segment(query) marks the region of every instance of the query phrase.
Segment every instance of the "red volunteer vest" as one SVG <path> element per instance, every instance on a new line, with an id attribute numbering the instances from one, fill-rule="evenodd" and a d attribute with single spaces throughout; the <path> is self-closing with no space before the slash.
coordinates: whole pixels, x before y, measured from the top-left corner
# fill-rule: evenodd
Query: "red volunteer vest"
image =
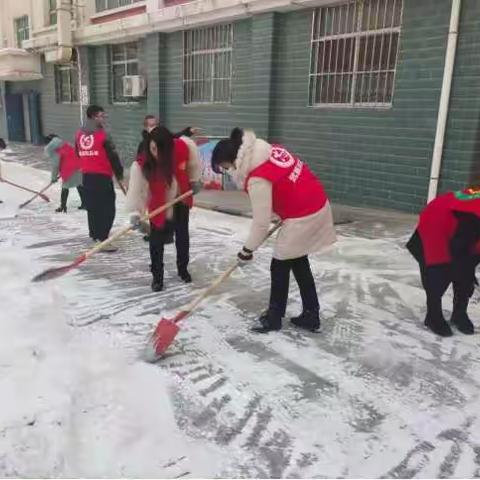
<path id="1" fill-rule="evenodd" d="M 148 181 L 149 187 L 149 196 L 147 208 L 150 213 L 166 203 L 167 193 L 167 189 L 168 187 L 165 181 L 159 176 L 158 176 Z M 166 212 L 164 211 L 151 219 L 150 221 L 158 230 L 164 226 L 166 219 Z M 136 160 L 142 170 L 146 159 L 145 153 L 138 154 Z"/>
<path id="2" fill-rule="evenodd" d="M 180 194 L 183 194 L 190 190 L 190 181 L 187 170 L 187 166 L 189 159 L 189 149 L 187 144 L 183 140 L 179 139 L 174 139 L 174 148 L 175 170 L 175 175 L 179 188 Z M 190 208 L 192 208 L 193 204 L 193 198 L 194 197 L 190 196 L 182 202 Z"/>
<path id="3" fill-rule="evenodd" d="M 104 143 L 107 137 L 106 133 L 103 129 L 99 129 L 92 133 L 87 133 L 82 130 L 77 131 L 76 136 L 76 143 L 78 154 L 80 158 L 82 171 L 83 173 L 100 174 L 112 177 L 113 173 L 112 167 L 104 147 Z"/>
<path id="4" fill-rule="evenodd" d="M 426 266 L 450 263 L 452 259 L 450 251 L 450 242 L 458 226 L 458 220 L 452 212 L 461 212 L 472 213 L 480 217 L 480 193 L 468 189 L 460 192 L 450 192 L 441 195 L 436 198 L 427 205 L 420 215 L 419 222 L 417 229 L 421 239 L 423 248 L 425 262 Z M 472 254 L 480 254 L 480 241 L 472 250 Z"/>
<path id="5" fill-rule="evenodd" d="M 294 156 L 283 147 L 278 145 L 273 145 L 269 159 L 251 172 L 244 183 L 247 191 L 248 182 L 253 176 L 265 179 L 272 183 L 272 203 L 273 211 L 283 220 L 293 218 L 301 218 L 318 212 L 326 203 L 328 199 L 322 185 L 306 164 Z"/>
<path id="6" fill-rule="evenodd" d="M 81 163 L 80 159 L 76 154 L 75 150 L 68 142 L 64 142 L 56 151 L 60 158 L 59 173 L 61 178 L 63 182 L 67 181 L 74 173 L 81 169 Z"/>

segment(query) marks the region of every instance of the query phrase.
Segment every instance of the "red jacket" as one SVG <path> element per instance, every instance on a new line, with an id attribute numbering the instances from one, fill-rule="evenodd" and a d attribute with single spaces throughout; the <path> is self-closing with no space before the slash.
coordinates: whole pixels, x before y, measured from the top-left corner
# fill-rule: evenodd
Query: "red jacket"
<path id="1" fill-rule="evenodd" d="M 102 174 L 111 177 L 113 176 L 113 170 L 104 145 L 107 136 L 105 130 L 99 129 L 92 133 L 88 133 L 80 129 L 76 134 L 76 145 L 78 154 L 81 160 L 82 173 Z"/>
<path id="2" fill-rule="evenodd" d="M 190 179 L 188 174 L 189 150 L 188 146 L 183 140 L 175 138 L 174 141 L 175 174 L 179 189 L 180 195 L 185 193 L 191 189 L 190 184 Z M 193 208 L 193 198 L 191 195 L 182 202 L 190 208 Z"/>
<path id="3" fill-rule="evenodd" d="M 77 171 L 81 169 L 81 163 L 80 159 L 76 154 L 75 149 L 68 142 L 64 142 L 60 147 L 56 149 L 60 159 L 59 168 L 59 173 L 61 178 L 64 183 Z"/>
<path id="4" fill-rule="evenodd" d="M 417 230 L 421 240 L 423 248 L 424 261 L 426 266 L 451 263 L 452 259 L 450 248 L 450 243 L 456 231 L 458 224 L 458 220 L 453 212 L 459 212 L 472 213 L 480 217 L 480 194 L 468 189 L 460 192 L 449 192 L 439 196 L 429 203 L 421 213 L 419 219 Z M 477 243 L 473 249 L 472 254 L 480 254 L 480 243 Z"/>
<path id="5" fill-rule="evenodd" d="M 322 185 L 306 164 L 279 145 L 273 145 L 269 159 L 249 173 L 245 182 L 245 189 L 247 189 L 250 178 L 257 177 L 265 179 L 272 183 L 272 209 L 282 220 L 293 218 L 300 218 L 314 214 L 324 207 L 328 199 Z"/>

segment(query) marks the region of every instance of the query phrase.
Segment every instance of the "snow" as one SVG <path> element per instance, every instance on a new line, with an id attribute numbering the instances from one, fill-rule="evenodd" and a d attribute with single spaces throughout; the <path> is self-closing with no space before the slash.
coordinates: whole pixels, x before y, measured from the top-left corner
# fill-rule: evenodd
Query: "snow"
<path id="1" fill-rule="evenodd" d="M 471 477 L 480 475 L 480 435 L 478 412 L 480 377 L 478 335 L 439 339 L 421 327 L 425 304 L 415 265 L 403 247 L 409 227 L 400 234 L 368 238 L 353 226 L 340 226 L 338 247 L 330 253 L 311 259 L 322 306 L 322 331 L 317 334 L 302 333 L 286 324 L 281 332 L 262 336 L 248 330 L 268 300 L 271 242 L 256 255 L 253 265 L 239 270 L 194 315 L 181 324 L 181 331 L 165 358 L 153 366 L 138 358 L 148 336 L 160 318 L 177 312 L 230 265 L 248 230 L 250 220 L 197 209 L 191 213 L 193 285 L 185 285 L 176 277 L 174 249 L 166 249 L 166 290 L 156 295 L 149 290 L 148 247 L 136 233 L 122 239 L 118 254 L 98 254 L 75 271 L 51 282 L 33 284 L 29 280 L 43 269 L 65 263 L 88 247 L 85 212 L 77 211 L 78 198 L 74 190 L 70 194 L 68 215 L 53 213 L 59 199 L 59 185 L 47 192 L 53 201 L 48 204 L 38 199 L 21 211 L 16 207 L 31 195 L 0 183 L 0 267 L 0 394 L 0 477 L 283 477 Z M 2 176 L 35 189 L 48 184 L 49 173 L 4 161 Z M 297 313 L 301 305 L 297 287 L 292 282 L 289 314 Z M 123 199 L 118 192 L 116 229 L 127 220 L 122 211 Z M 473 320 L 480 317 L 477 295 L 470 310 Z M 445 311 L 451 308 L 451 293 L 444 303 Z"/>

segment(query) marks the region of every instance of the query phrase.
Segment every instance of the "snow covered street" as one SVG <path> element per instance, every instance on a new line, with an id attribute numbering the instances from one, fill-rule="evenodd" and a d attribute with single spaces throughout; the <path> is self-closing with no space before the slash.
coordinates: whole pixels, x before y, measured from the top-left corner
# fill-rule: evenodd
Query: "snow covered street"
<path id="1" fill-rule="evenodd" d="M 410 232 L 410 227 L 376 235 L 364 234 L 365 226 L 352 224 L 338 227 L 339 241 L 334 251 L 311 258 L 321 303 L 322 329 L 316 334 L 302 332 L 285 323 L 283 331 L 260 336 L 248 330 L 268 301 L 271 242 L 257 253 L 253 264 L 240 270 L 181 327 L 181 333 L 165 358 L 153 366 L 138 359 L 147 336 L 160 318 L 176 312 L 229 266 L 247 234 L 250 220 L 195 208 L 191 218 L 192 285 L 184 285 L 176 275 L 174 247 L 166 247 L 166 289 L 159 294 L 150 291 L 148 245 L 138 233 L 128 235 L 120 241 L 118 253 L 95 255 L 79 269 L 51 282 L 31 284 L 31 278 L 46 268 L 68 262 L 89 247 L 85 211 L 78 211 L 77 191 L 70 191 L 68 214 L 55 214 L 60 192 L 58 184 L 48 191 L 50 205 L 39 198 L 23 210 L 16 207 L 32 195 L 0 183 L 0 308 L 0 477 L 348 477 L 480 477 L 480 360 L 479 335 L 439 339 L 423 328 L 424 300 L 415 263 L 403 246 Z M 18 164 L 2 162 L 2 176 L 39 190 L 49 182 L 49 173 Z M 301 304 L 293 278 L 289 314 L 299 313 Z M 126 222 L 121 194 L 117 191 L 117 229 Z M 472 300 L 471 317 L 480 329 L 479 293 Z M 450 292 L 443 307 L 451 309 Z"/>

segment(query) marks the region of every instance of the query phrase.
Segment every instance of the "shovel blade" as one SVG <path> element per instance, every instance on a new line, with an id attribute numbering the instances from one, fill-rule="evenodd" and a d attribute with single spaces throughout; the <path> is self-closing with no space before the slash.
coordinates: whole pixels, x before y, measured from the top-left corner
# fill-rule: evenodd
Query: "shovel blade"
<path id="1" fill-rule="evenodd" d="M 32 278 L 32 282 L 40 282 L 49 280 L 57 278 L 63 275 L 69 271 L 70 271 L 72 267 L 68 266 L 66 267 L 52 268 L 45 271 L 39 274 Z"/>
<path id="2" fill-rule="evenodd" d="M 145 350 L 144 356 L 146 361 L 152 363 L 158 360 L 164 354 L 175 338 L 179 330 L 178 324 L 171 320 L 163 318 L 158 324 L 155 330 L 151 336 Z"/>
<path id="3" fill-rule="evenodd" d="M 54 279 L 62 276 L 71 270 L 75 268 L 85 261 L 87 257 L 84 253 L 83 255 L 79 256 L 75 261 L 68 265 L 60 267 L 48 269 L 32 278 L 32 282 L 41 282 Z"/>

